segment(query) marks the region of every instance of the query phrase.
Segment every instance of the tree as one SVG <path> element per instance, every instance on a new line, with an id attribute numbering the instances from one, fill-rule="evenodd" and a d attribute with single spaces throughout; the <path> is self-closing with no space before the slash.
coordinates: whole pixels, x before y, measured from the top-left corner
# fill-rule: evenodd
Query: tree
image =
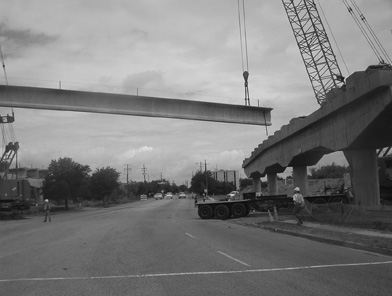
<path id="1" fill-rule="evenodd" d="M 82 165 L 73 161 L 71 158 L 65 157 L 57 160 L 52 160 L 48 167 L 48 174 L 45 178 L 43 184 L 43 194 L 45 199 L 64 200 L 65 208 L 68 211 L 68 200 L 71 199 L 76 201 L 82 192 L 86 192 L 86 188 L 88 184 L 89 175 L 88 175 L 91 170 L 88 165 Z"/>
<path id="2" fill-rule="evenodd" d="M 242 178 L 238 181 L 240 181 L 240 189 L 243 189 L 247 187 L 248 186 L 252 186 L 253 184 L 253 180 L 250 178 L 246 178 L 244 179 Z"/>
<path id="3" fill-rule="evenodd" d="M 217 195 L 226 194 L 236 189 L 233 183 L 229 182 L 222 182 L 215 180 L 212 176 L 212 175 L 211 171 L 203 172 L 198 171 L 193 177 L 191 181 L 191 186 L 190 190 L 193 192 L 200 194 L 203 194 L 205 189 L 207 188 L 206 183 L 208 186 L 208 194 L 213 194 Z"/>
<path id="4" fill-rule="evenodd" d="M 309 179 L 315 179 L 336 178 L 342 178 L 344 174 L 349 172 L 349 167 L 337 165 L 334 164 L 336 163 L 332 163 L 332 165 L 321 166 L 321 167 L 317 169 L 315 168 L 311 168 L 309 169 L 310 175 Z"/>
<path id="5" fill-rule="evenodd" d="M 91 193 L 103 201 L 103 206 L 105 206 L 105 198 L 111 195 L 114 190 L 118 188 L 120 184 L 118 180 L 121 174 L 114 169 L 109 167 L 104 168 L 97 168 L 95 172 L 92 175 L 90 179 L 90 185 Z"/>

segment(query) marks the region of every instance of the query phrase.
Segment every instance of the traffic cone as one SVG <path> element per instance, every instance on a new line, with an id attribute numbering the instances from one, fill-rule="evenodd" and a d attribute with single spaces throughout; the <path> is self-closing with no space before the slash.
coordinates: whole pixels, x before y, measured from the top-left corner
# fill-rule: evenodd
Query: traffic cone
<path id="1" fill-rule="evenodd" d="M 270 222 L 273 222 L 273 218 L 270 212 L 270 210 L 268 210 L 269 218 Z"/>
<path id="2" fill-rule="evenodd" d="M 278 215 L 277 210 L 275 205 L 274 208 L 274 215 L 275 221 L 278 221 Z"/>

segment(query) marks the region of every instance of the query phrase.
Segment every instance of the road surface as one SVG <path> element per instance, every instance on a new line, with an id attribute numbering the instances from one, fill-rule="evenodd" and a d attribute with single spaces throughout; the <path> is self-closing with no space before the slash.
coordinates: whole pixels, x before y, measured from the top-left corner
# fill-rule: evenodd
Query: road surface
<path id="1" fill-rule="evenodd" d="M 236 224 L 232 221 L 200 220 L 191 199 L 157 200 L 153 199 L 101 209 L 87 209 L 80 211 L 52 215 L 52 223 L 43 223 L 41 215 L 17 221 L 0 221 L 0 295 L 147 295 L 183 296 L 188 295 L 344 295 L 392 295 L 392 261 L 391 257 L 335 246 Z"/>

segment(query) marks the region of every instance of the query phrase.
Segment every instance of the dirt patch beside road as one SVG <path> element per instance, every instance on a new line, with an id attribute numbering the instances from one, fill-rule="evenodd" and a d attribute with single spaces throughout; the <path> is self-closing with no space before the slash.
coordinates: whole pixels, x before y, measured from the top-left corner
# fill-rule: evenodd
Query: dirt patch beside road
<path id="1" fill-rule="evenodd" d="M 234 223 L 246 226 L 258 228 L 290 235 L 297 236 L 326 243 L 338 245 L 392 256 L 392 233 L 373 230 L 369 230 L 379 235 L 368 235 L 352 232 L 352 228 L 345 227 L 343 226 L 331 225 L 332 230 L 320 227 L 311 227 L 312 223 L 305 221 L 303 227 L 295 224 L 282 222 L 271 222 L 268 213 L 255 213 L 248 216 L 249 217 L 227 220 L 231 223 Z M 279 216 L 279 221 L 291 220 L 292 216 Z M 334 226 L 337 230 L 333 230 Z M 364 228 L 357 228 L 362 230 Z M 384 236 L 383 234 L 388 234 Z"/>

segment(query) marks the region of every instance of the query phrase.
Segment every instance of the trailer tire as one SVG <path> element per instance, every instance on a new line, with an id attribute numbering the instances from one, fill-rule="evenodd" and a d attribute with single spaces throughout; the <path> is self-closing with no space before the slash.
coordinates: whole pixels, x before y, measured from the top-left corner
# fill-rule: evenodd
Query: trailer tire
<path id="1" fill-rule="evenodd" d="M 212 218 L 214 213 L 213 208 L 209 205 L 200 205 L 198 209 L 198 214 L 201 219 L 210 219 Z"/>
<path id="2" fill-rule="evenodd" d="M 230 214 L 230 210 L 229 207 L 223 204 L 219 205 L 218 205 L 215 207 L 214 214 L 217 219 L 225 220 L 225 219 L 229 218 Z"/>
<path id="3" fill-rule="evenodd" d="M 248 213 L 247 206 L 241 203 L 236 203 L 231 207 L 231 211 L 234 218 L 245 217 Z"/>

